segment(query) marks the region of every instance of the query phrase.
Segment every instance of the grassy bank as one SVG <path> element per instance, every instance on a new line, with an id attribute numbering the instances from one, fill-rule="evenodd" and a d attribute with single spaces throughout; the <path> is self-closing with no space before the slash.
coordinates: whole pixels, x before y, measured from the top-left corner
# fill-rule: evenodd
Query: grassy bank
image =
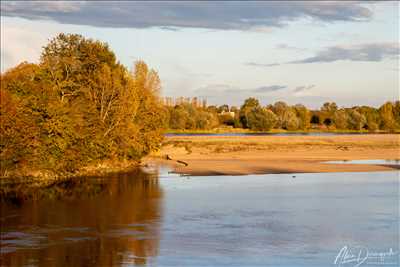
<path id="1" fill-rule="evenodd" d="M 221 136 L 209 138 L 210 137 L 192 136 L 179 136 L 166 138 L 163 143 L 163 148 L 170 146 L 177 147 L 183 147 L 188 152 L 189 152 L 196 148 L 207 149 L 211 151 L 219 151 L 222 149 L 229 151 L 239 151 L 244 150 L 246 151 L 254 149 L 259 150 L 267 149 L 276 150 L 293 148 L 298 147 L 306 147 L 312 149 L 316 149 L 319 147 L 339 147 L 346 146 L 356 148 L 372 148 L 370 149 L 381 147 L 386 148 L 400 148 L 400 136 L 394 135 L 375 135 L 371 134 L 366 136 L 353 136 L 349 135 L 331 136 L 325 136 L 321 137 L 315 136 L 299 136 L 295 138 L 284 136 Z"/>
<path id="2" fill-rule="evenodd" d="M 303 134 L 312 133 L 350 133 L 348 134 L 354 133 L 377 134 L 400 134 L 400 130 L 387 131 L 381 130 L 376 131 L 372 132 L 367 130 L 350 130 L 328 129 L 320 129 L 298 130 L 290 131 L 282 129 L 273 129 L 269 131 L 253 131 L 249 129 L 237 128 L 216 128 L 214 129 L 210 129 L 206 130 L 202 129 L 196 130 L 183 130 L 169 129 L 164 132 L 166 134 L 214 134 L 237 133 L 250 133 L 265 134 L 288 133 L 288 134 L 293 133 L 305 133 Z"/>

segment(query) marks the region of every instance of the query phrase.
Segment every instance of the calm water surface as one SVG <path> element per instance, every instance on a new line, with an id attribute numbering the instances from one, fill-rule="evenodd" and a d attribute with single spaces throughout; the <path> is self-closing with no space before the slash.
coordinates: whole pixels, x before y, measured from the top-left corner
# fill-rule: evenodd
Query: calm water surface
<path id="1" fill-rule="evenodd" d="M 103 179 L 86 179 L 88 193 L 77 196 L 67 193 L 59 200 L 44 200 L 14 204 L 1 204 L 1 266 L 134 266 L 138 265 L 155 266 L 339 266 L 333 263 L 340 250 L 346 246 L 354 253 L 394 252 L 385 258 L 385 266 L 399 266 L 399 172 L 310 174 L 186 177 L 170 174 L 165 170 L 161 170 L 159 175 L 129 174 Z M 383 266 L 370 255 L 361 266 Z M 357 266 L 355 261 L 341 266 Z"/>

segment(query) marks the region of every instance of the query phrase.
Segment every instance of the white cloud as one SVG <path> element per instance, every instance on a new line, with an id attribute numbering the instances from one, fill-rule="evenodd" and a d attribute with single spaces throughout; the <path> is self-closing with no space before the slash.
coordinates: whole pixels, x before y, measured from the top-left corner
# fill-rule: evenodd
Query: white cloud
<path id="1" fill-rule="evenodd" d="M 35 63 L 39 61 L 42 48 L 48 42 L 49 38 L 55 35 L 56 31 L 53 29 L 43 27 L 39 29 L 34 27 L 39 25 L 38 24 L 32 25 L 24 25 L 14 24 L 7 22 L 1 17 L 1 72 L 3 72 L 10 68 L 15 66 L 24 61 Z"/>

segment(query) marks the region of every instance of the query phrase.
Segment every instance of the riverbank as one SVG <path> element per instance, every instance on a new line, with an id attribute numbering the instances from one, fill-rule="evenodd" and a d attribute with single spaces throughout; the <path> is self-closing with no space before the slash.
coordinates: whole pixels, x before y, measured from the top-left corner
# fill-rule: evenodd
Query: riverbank
<path id="1" fill-rule="evenodd" d="M 0 176 L 0 202 L 7 202 L 19 203 L 26 200 L 46 198 L 53 198 L 66 197 L 83 193 L 88 194 L 93 194 L 100 191 L 101 187 L 86 186 L 88 178 L 111 177 L 117 174 L 130 173 L 137 173 L 140 169 L 140 164 L 136 161 L 111 161 L 109 160 L 90 165 L 74 172 L 60 172 L 56 173 L 51 171 L 29 171 L 27 170 L 10 173 L 5 176 Z"/>
<path id="2" fill-rule="evenodd" d="M 327 172 L 353 172 L 390 171 L 398 168 L 398 166 L 382 164 L 378 165 L 344 164 L 328 164 L 324 161 L 341 160 L 386 159 L 400 159 L 400 135 L 392 134 L 371 134 L 367 135 L 313 136 L 212 136 L 167 136 L 160 151 L 146 158 L 144 162 L 155 162 L 159 164 L 168 164 L 175 173 L 194 175 L 238 175 L 272 173 L 304 173 Z"/>
<path id="3" fill-rule="evenodd" d="M 316 129 L 300 130 L 296 130 L 290 131 L 282 129 L 272 129 L 269 131 L 253 131 L 249 129 L 238 128 L 226 127 L 221 127 L 219 128 L 209 129 L 185 130 L 181 130 L 169 129 L 165 131 L 165 135 L 169 135 L 202 134 L 255 134 L 260 135 L 267 134 L 265 135 L 272 134 L 270 135 L 277 134 L 320 134 L 318 133 L 324 134 L 328 133 L 335 134 L 400 134 L 400 130 L 389 131 L 381 130 L 376 131 L 372 132 L 367 130 L 351 130 L 329 129 Z"/>

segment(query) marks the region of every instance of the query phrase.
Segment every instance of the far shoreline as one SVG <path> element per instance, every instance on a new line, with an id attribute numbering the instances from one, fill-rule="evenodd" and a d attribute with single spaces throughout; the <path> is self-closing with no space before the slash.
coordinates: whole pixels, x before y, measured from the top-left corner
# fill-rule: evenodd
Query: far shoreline
<path id="1" fill-rule="evenodd" d="M 248 129 L 238 128 L 227 129 L 223 128 L 215 128 L 217 129 L 203 130 L 201 129 L 197 130 L 177 130 L 169 129 L 164 132 L 164 136 L 175 135 L 181 135 L 188 134 L 186 135 L 195 134 L 204 134 L 204 135 L 208 134 L 212 135 L 213 134 L 254 134 L 263 135 L 263 134 L 267 135 L 282 134 L 306 134 L 344 134 L 342 135 L 349 134 L 367 134 L 371 135 L 376 134 L 400 134 L 400 130 L 390 131 L 378 130 L 380 131 L 356 130 L 320 130 L 316 129 L 304 130 L 297 130 L 291 131 L 280 129 L 274 129 L 270 131 L 253 131 Z"/>

